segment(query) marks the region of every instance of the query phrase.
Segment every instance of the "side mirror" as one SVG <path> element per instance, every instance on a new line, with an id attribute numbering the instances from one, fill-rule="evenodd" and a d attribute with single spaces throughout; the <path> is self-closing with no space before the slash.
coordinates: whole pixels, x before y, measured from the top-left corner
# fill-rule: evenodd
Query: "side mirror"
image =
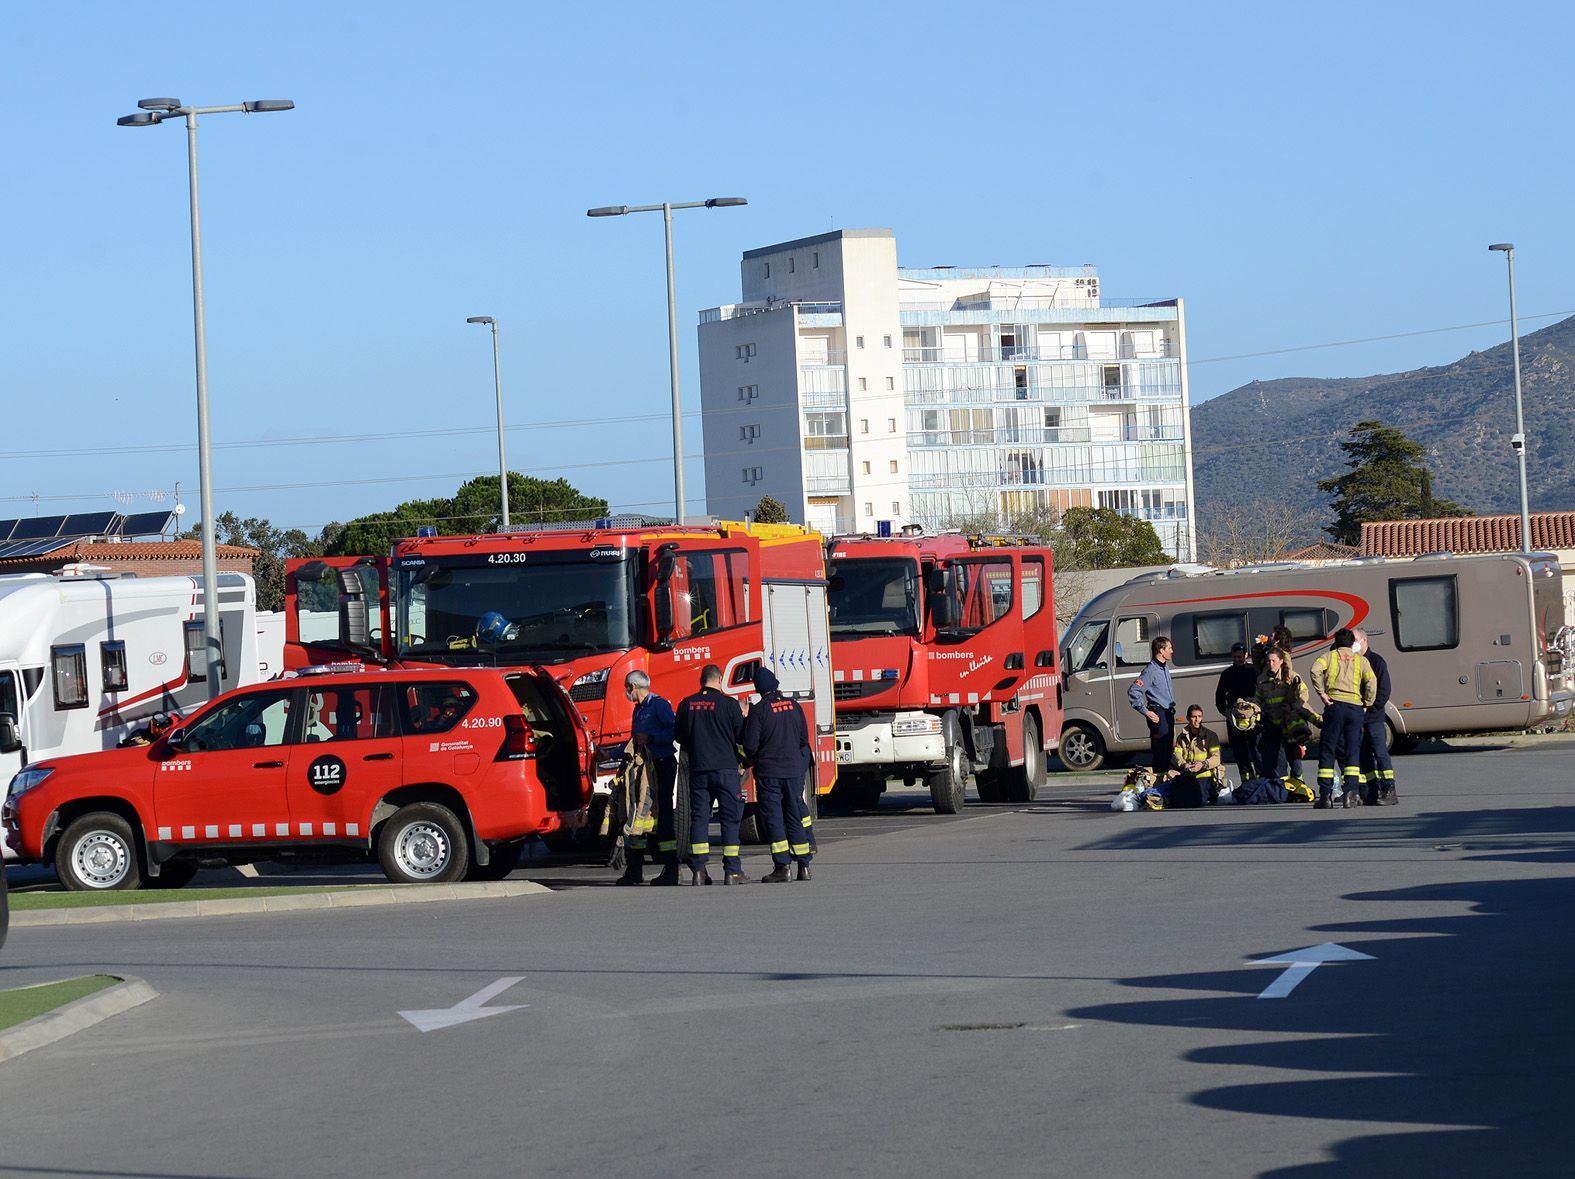
<path id="1" fill-rule="evenodd" d="M 16 718 L 11 713 L 0 713 L 0 754 L 8 754 L 20 751 L 22 744 L 20 740 Z"/>
<path id="2" fill-rule="evenodd" d="M 183 743 L 186 735 L 184 728 L 176 728 L 169 733 L 165 739 L 165 748 L 170 751 L 177 752 L 183 752 Z"/>
<path id="3" fill-rule="evenodd" d="M 933 567 L 925 571 L 925 586 L 930 594 L 945 594 L 947 587 L 947 570 Z"/>
<path id="4" fill-rule="evenodd" d="M 370 644 L 369 632 L 370 628 L 369 609 L 361 579 L 352 569 L 339 569 L 338 576 L 340 591 L 339 618 L 339 641 L 345 645 L 357 648 L 367 648 Z"/>
<path id="5" fill-rule="evenodd" d="M 954 625 L 953 604 L 949 596 L 942 592 L 936 592 L 931 595 L 929 606 L 930 618 L 937 630 L 942 630 L 948 629 Z"/>
<path id="6" fill-rule="evenodd" d="M 659 642 L 671 642 L 674 626 L 674 616 L 671 587 L 667 580 L 662 580 L 656 587 L 654 601 L 656 636 Z"/>

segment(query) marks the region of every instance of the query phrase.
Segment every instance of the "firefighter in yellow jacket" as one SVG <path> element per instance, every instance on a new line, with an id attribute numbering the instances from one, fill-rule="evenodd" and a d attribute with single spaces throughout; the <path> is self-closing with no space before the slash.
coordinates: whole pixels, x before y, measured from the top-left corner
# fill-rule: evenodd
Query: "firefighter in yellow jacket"
<path id="1" fill-rule="evenodd" d="M 1192 705 L 1187 710 L 1185 727 L 1176 730 L 1173 743 L 1172 766 L 1161 789 L 1170 807 L 1195 807 L 1216 802 L 1222 787 L 1221 744 L 1218 735 L 1203 725 L 1204 712 L 1200 705 Z"/>
<path id="2" fill-rule="evenodd" d="M 1320 741 L 1317 808 L 1328 809 L 1335 805 L 1334 787 L 1337 767 L 1343 780 L 1343 792 L 1339 803 L 1346 808 L 1362 805 L 1360 757 L 1362 727 L 1366 708 L 1375 702 L 1378 689 L 1377 680 L 1370 664 L 1355 647 L 1355 637 L 1350 629 L 1342 628 L 1335 634 L 1333 647 L 1315 662 L 1310 677 L 1312 686 L 1325 706 Z"/>

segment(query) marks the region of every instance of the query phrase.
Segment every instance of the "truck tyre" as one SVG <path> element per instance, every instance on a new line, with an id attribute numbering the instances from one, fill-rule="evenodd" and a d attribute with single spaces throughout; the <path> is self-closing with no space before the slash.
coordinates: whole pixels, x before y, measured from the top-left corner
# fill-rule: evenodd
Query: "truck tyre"
<path id="1" fill-rule="evenodd" d="M 758 803 L 748 803 L 740 827 L 740 844 L 756 846 L 767 844 L 766 828 L 758 808 Z"/>
<path id="2" fill-rule="evenodd" d="M 963 808 L 969 764 L 956 714 L 948 713 L 943 720 L 943 731 L 946 753 L 946 765 L 927 772 L 926 777 L 935 811 L 940 814 L 956 814 Z"/>
<path id="3" fill-rule="evenodd" d="M 488 882 L 501 880 L 508 876 L 518 864 L 522 844 L 515 842 L 498 843 L 491 847 L 489 863 L 484 867 L 472 860 L 465 876 L 465 880 Z"/>
<path id="4" fill-rule="evenodd" d="M 183 888 L 194 878 L 199 869 L 195 862 L 176 859 L 162 863 L 158 877 L 148 875 L 145 882 L 146 887 L 150 889 L 170 890 Z"/>
<path id="5" fill-rule="evenodd" d="M 80 817 L 70 824 L 57 843 L 54 859 L 59 880 L 69 891 L 109 891 L 132 890 L 140 887 L 142 878 L 137 840 L 129 823 L 119 815 L 108 812 L 97 812 Z"/>
<path id="6" fill-rule="evenodd" d="M 1010 767 L 1002 772 L 1007 802 L 1020 803 L 1035 800 L 1039 786 L 1044 784 L 1046 773 L 1046 756 L 1043 749 L 1037 721 L 1032 714 L 1024 714 L 1023 721 L 1024 762 L 1021 767 Z"/>
<path id="7" fill-rule="evenodd" d="M 1105 762 L 1106 752 L 1103 740 L 1095 730 L 1082 722 L 1070 722 L 1063 728 L 1058 754 L 1064 768 L 1074 772 L 1089 772 L 1099 769 Z"/>
<path id="8" fill-rule="evenodd" d="M 427 802 L 411 804 L 400 808 L 383 826 L 378 843 L 379 861 L 389 879 L 395 883 L 450 883 L 463 879 L 470 864 L 468 841 L 464 826 L 452 810 L 440 804 Z"/>

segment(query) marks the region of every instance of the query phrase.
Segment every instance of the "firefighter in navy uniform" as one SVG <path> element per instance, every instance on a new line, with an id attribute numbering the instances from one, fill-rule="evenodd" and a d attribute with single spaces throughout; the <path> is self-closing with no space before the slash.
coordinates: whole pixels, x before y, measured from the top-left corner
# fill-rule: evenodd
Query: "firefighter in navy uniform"
<path id="1" fill-rule="evenodd" d="M 776 675 L 762 667 L 753 682 L 762 699 L 751 708 L 744 725 L 743 748 L 748 763 L 753 767 L 758 807 L 767 832 L 775 869 L 761 880 L 765 883 L 780 883 L 790 881 L 789 866 L 796 859 L 798 881 L 810 880 L 811 850 L 802 795 L 806 759 L 810 745 L 806 716 L 796 701 L 782 695 Z"/>
<path id="2" fill-rule="evenodd" d="M 744 718 L 738 702 L 721 690 L 723 678 L 720 667 L 709 663 L 700 672 L 700 691 L 682 700 L 676 712 L 675 737 L 689 763 L 690 840 L 688 854 L 692 886 L 713 884 L 706 867 L 709 854 L 709 819 L 714 798 L 719 808 L 723 854 L 724 885 L 748 883 L 740 859 L 740 828 L 744 807 L 740 775 L 739 746 L 743 738 Z"/>
<path id="3" fill-rule="evenodd" d="M 1386 659 L 1370 650 L 1369 636 L 1363 628 L 1354 628 L 1357 651 L 1371 667 L 1377 682 L 1377 692 L 1373 703 L 1365 709 L 1362 740 L 1361 769 L 1364 786 L 1363 800 L 1365 805 L 1398 805 L 1393 763 L 1386 736 L 1385 707 L 1391 695 L 1392 687 Z"/>
<path id="4" fill-rule="evenodd" d="M 1238 701 L 1254 701 L 1259 673 L 1249 660 L 1247 649 L 1243 643 L 1237 642 L 1231 646 L 1231 665 L 1223 670 L 1217 682 L 1215 700 L 1217 710 L 1224 719 L 1233 756 L 1243 782 L 1260 776 L 1256 744 L 1259 737 L 1254 730 L 1240 728 L 1234 715 Z M 1251 719 L 1244 713 L 1244 719 Z"/>
<path id="5" fill-rule="evenodd" d="M 625 681 L 626 697 L 635 704 L 631 720 L 633 742 L 654 767 L 656 783 L 655 829 L 657 857 L 663 862 L 662 872 L 650 882 L 656 886 L 673 886 L 679 883 L 673 792 L 677 766 L 674 745 L 674 714 L 669 701 L 651 690 L 649 675 L 636 669 L 627 674 Z M 640 884 L 645 842 L 642 836 L 639 842 L 630 841 L 631 857 L 621 884 Z"/>

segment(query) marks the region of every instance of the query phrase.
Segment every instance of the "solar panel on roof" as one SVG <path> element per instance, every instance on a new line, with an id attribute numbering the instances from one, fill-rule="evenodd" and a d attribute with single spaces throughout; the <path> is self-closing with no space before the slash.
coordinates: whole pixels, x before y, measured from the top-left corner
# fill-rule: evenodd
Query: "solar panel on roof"
<path id="1" fill-rule="evenodd" d="M 119 530 L 121 519 L 119 513 L 112 511 L 73 514 L 65 517 L 56 535 L 74 537 L 112 535 Z"/>
<path id="2" fill-rule="evenodd" d="M 0 520 L 0 543 L 9 539 L 13 530 L 20 521 L 16 519 L 8 519 L 4 520 Z"/>
<path id="3" fill-rule="evenodd" d="M 128 515 L 123 520 L 120 531 L 121 535 L 127 538 L 146 536 L 158 536 L 172 530 L 175 518 L 173 513 L 166 510 Z"/>
<path id="4" fill-rule="evenodd" d="M 71 545 L 74 541 L 70 539 L 53 538 L 0 542 L 0 560 L 43 555 Z"/>
<path id="5" fill-rule="evenodd" d="M 66 519 L 63 515 L 51 517 L 38 517 L 19 520 L 9 539 L 15 541 L 39 539 L 58 536 L 60 528 Z"/>

